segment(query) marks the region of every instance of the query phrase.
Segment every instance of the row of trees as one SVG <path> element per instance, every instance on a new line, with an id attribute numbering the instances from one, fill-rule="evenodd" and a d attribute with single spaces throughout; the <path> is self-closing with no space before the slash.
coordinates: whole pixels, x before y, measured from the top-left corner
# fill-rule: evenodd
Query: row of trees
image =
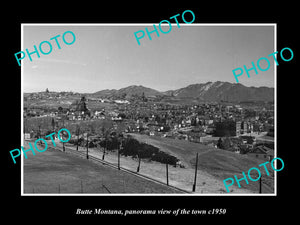
<path id="1" fill-rule="evenodd" d="M 105 149 L 105 151 L 112 151 L 116 150 L 120 149 L 119 153 L 125 156 L 131 156 L 132 158 L 136 158 L 147 159 L 152 161 L 156 161 L 162 163 L 176 166 L 176 165 L 179 160 L 175 157 L 164 152 L 159 150 L 158 148 L 148 144 L 142 143 L 132 138 L 128 137 L 125 138 L 121 136 L 109 136 L 105 138 L 98 137 L 88 140 L 82 137 L 77 139 L 70 139 L 69 143 L 82 147 L 97 148 L 101 147 Z"/>
<path id="2" fill-rule="evenodd" d="M 148 159 L 154 161 L 155 161 L 166 164 L 167 163 L 176 166 L 176 164 L 179 160 L 175 157 L 164 152 L 159 150 L 158 148 L 151 145 L 149 145 L 145 143 L 141 143 L 138 141 L 134 139 L 129 137 L 129 138 L 125 139 L 123 148 L 121 149 L 120 153 L 126 156 L 131 156 L 134 158 L 138 157 L 139 158 L 144 159 Z"/>
<path id="3" fill-rule="evenodd" d="M 163 163 L 167 163 L 174 166 L 179 160 L 175 157 L 161 151 L 156 147 L 143 143 L 141 143 L 134 139 L 129 137 L 123 137 L 122 130 L 122 126 L 115 129 L 112 122 L 108 120 L 94 121 L 81 121 L 77 123 L 61 120 L 56 120 L 53 118 L 39 118 L 39 121 L 35 118 L 26 122 L 26 126 L 35 132 L 35 137 L 37 138 L 51 133 L 57 131 L 62 128 L 67 128 L 73 136 L 69 142 L 77 146 L 93 148 L 98 148 L 102 147 L 106 150 L 111 151 L 119 149 L 121 144 L 120 154 L 127 156 L 131 156 L 135 158 L 147 159 Z"/>

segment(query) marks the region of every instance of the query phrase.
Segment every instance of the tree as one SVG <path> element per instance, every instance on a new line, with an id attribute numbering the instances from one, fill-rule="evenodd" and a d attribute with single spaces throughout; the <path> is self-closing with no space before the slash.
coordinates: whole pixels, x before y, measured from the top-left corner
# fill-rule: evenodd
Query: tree
<path id="1" fill-rule="evenodd" d="M 93 124 L 94 123 L 92 123 L 88 125 L 88 129 L 89 135 L 91 135 L 95 134 L 95 128 Z"/>
<path id="2" fill-rule="evenodd" d="M 55 128 L 55 121 L 53 117 L 51 122 L 52 128 L 53 132 Z"/>
<path id="3" fill-rule="evenodd" d="M 77 123 L 76 128 L 77 142 L 77 152 L 78 150 L 79 142 L 80 128 L 80 127 Z"/>
<path id="4" fill-rule="evenodd" d="M 221 138 L 219 138 L 217 145 L 218 148 L 226 150 L 230 148 L 231 144 L 231 142 L 230 138 L 227 137 L 223 139 Z"/>
<path id="5" fill-rule="evenodd" d="M 124 119 L 126 118 L 126 114 L 124 113 L 120 113 L 119 112 L 118 117 L 122 117 L 120 118 Z"/>
<path id="6" fill-rule="evenodd" d="M 142 94 L 142 100 L 143 102 L 147 102 L 147 98 L 145 96 L 144 91 Z"/>
<path id="7" fill-rule="evenodd" d="M 76 111 L 84 111 L 84 112 L 88 111 L 86 104 L 86 97 L 84 96 L 82 96 L 80 102 L 77 104 Z"/>
<path id="8" fill-rule="evenodd" d="M 222 147 L 222 142 L 223 142 L 221 137 L 220 137 L 217 143 L 217 147 L 221 149 Z"/>
<path id="9" fill-rule="evenodd" d="M 162 122 L 161 121 L 161 119 L 159 115 L 156 115 L 155 117 L 155 121 L 158 123 Z"/>
<path id="10" fill-rule="evenodd" d="M 80 128 L 79 124 L 76 124 L 76 127 L 75 132 L 76 136 L 79 136 L 80 134 Z"/>
<path id="11" fill-rule="evenodd" d="M 191 126 L 196 126 L 197 125 L 196 120 L 197 119 L 193 117 L 191 120 Z"/>
<path id="12" fill-rule="evenodd" d="M 123 93 L 120 98 L 122 99 L 126 99 L 127 94 L 125 93 Z"/>

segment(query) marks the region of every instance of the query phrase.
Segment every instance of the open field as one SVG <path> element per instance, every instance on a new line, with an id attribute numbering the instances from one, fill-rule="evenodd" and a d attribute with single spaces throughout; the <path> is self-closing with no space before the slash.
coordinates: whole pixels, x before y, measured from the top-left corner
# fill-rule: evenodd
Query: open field
<path id="1" fill-rule="evenodd" d="M 167 186 L 151 182 L 102 165 L 96 165 L 91 161 L 73 156 L 72 153 L 68 153 L 68 149 L 76 150 L 76 146 L 66 143 L 66 153 L 50 150 L 43 152 L 24 160 L 25 164 L 25 193 L 39 192 L 40 193 L 82 193 L 81 181 L 84 193 L 108 193 L 107 189 L 113 193 L 177 193 L 172 190 L 170 191 Z M 140 135 L 134 135 L 139 141 L 147 143 L 160 148 L 161 151 L 165 151 L 179 158 L 185 164 L 186 168 L 182 168 L 169 166 L 169 184 L 187 191 L 192 191 L 195 169 L 194 169 L 196 153 L 199 152 L 199 158 L 196 189 L 195 193 L 212 194 L 227 194 L 223 181 L 223 179 L 237 175 L 238 178 L 242 178 L 242 171 L 246 173 L 253 166 L 257 167 L 265 161 L 226 151 L 214 149 L 204 145 L 178 140 Z M 139 173 L 146 176 L 164 183 L 166 183 L 166 165 L 164 164 L 147 160 L 141 160 L 140 169 Z M 248 186 L 245 181 L 241 181 L 242 188 L 238 188 L 237 184 L 230 187 L 230 194 L 237 194 L 258 193 L 259 182 L 254 182 L 249 180 Z M 271 176 L 266 176 L 262 169 L 263 178 L 262 193 L 274 193 L 274 175 L 269 163 L 267 166 Z M 121 155 L 120 160 L 121 167 L 136 172 L 138 165 L 138 160 Z M 105 161 L 117 165 L 117 151 L 106 151 L 105 157 Z M 103 155 L 103 148 L 89 148 L 89 155 L 101 159 Z M 79 152 L 86 153 L 86 148 L 79 146 Z M 58 141 L 56 143 L 58 149 L 62 149 L 62 143 Z M 49 146 L 53 145 L 49 142 Z M 104 184 L 106 188 L 102 186 Z"/>
<path id="2" fill-rule="evenodd" d="M 195 193 L 212 194 L 222 194 L 227 193 L 224 186 L 222 180 L 216 178 L 203 170 L 198 170 L 197 179 L 196 189 Z M 194 180 L 194 176 L 195 172 L 194 168 L 182 168 L 170 166 L 168 167 L 169 175 L 169 184 L 171 185 L 185 190 L 191 192 Z M 141 160 L 140 169 L 139 174 L 141 174 L 164 183 L 166 183 L 166 165 L 164 164 L 147 160 Z M 120 164 L 122 168 L 128 169 L 132 171 L 137 171 L 138 164 L 138 160 L 131 157 L 127 157 L 120 155 Z M 105 161 L 113 164 L 117 165 L 118 161 L 117 152 L 115 151 L 106 151 L 105 157 Z M 231 193 L 236 194 L 257 193 L 256 189 L 253 191 L 246 188 L 239 188 L 235 186 L 230 187 Z M 101 159 L 103 155 L 103 149 L 95 148 L 89 148 L 88 153 L 91 156 Z M 67 143 L 66 148 L 68 153 L 68 149 L 76 150 L 76 146 Z M 79 152 L 86 153 L 86 148 L 79 147 Z M 57 142 L 57 145 L 61 147 L 61 143 Z"/>
<path id="3" fill-rule="evenodd" d="M 106 194 L 110 193 L 181 193 L 164 185 L 163 185 L 117 170 L 101 164 L 102 163 L 95 163 L 75 156 L 71 154 L 66 154 L 49 147 L 44 153 L 36 152 L 35 157 L 28 152 L 28 158 L 24 160 L 24 194 L 33 193 L 66 193 L 70 194 L 75 193 L 102 193 Z M 28 150 L 29 146 L 27 142 L 24 147 Z"/>

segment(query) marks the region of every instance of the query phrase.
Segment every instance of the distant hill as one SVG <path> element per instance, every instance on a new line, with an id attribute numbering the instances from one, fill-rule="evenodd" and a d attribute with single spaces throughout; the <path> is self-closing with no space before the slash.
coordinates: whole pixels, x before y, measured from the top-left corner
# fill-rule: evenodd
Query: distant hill
<path id="1" fill-rule="evenodd" d="M 114 89 L 104 89 L 106 90 L 102 90 L 88 95 L 91 95 L 95 97 L 107 97 L 112 96 L 117 93 L 118 90 Z"/>
<path id="2" fill-rule="evenodd" d="M 202 84 L 193 84 L 186 87 L 175 90 L 166 91 L 164 94 L 175 97 L 180 98 L 196 98 L 200 100 L 207 101 L 231 101 L 235 102 L 246 101 L 274 101 L 274 88 L 262 87 L 247 87 L 241 84 L 237 83 L 233 83 L 217 81 L 218 82 L 209 82 Z"/>
<path id="3" fill-rule="evenodd" d="M 118 90 L 118 93 L 122 95 L 122 94 L 126 94 L 130 96 L 134 95 L 142 95 L 144 93 L 145 97 L 150 96 L 162 95 L 162 93 L 156 90 L 139 85 L 140 86 L 134 85 L 124 88 Z"/>
<path id="4" fill-rule="evenodd" d="M 198 84 L 192 84 L 186 87 L 174 90 L 170 90 L 165 92 L 160 92 L 156 90 L 147 87 L 134 85 L 119 89 L 120 90 L 113 89 L 109 90 L 109 89 L 99 91 L 89 95 L 95 97 L 99 97 L 106 98 L 113 97 L 117 98 L 120 97 L 124 98 L 128 98 L 134 95 L 140 96 L 144 93 L 145 97 L 154 96 L 169 96 L 175 99 L 182 99 L 186 98 L 193 99 L 197 99 L 203 101 L 227 101 L 231 102 L 252 101 L 274 101 L 274 88 L 264 87 L 247 87 L 241 84 L 237 83 L 233 83 L 217 81 L 215 82 L 210 82 Z"/>
<path id="5" fill-rule="evenodd" d="M 143 85 L 136 86 L 138 85 L 132 85 L 127 87 L 119 89 L 120 90 L 112 89 L 110 90 L 108 89 L 96 92 L 92 94 L 91 95 L 95 97 L 130 97 L 133 95 L 137 95 L 141 96 L 144 92 L 145 97 L 161 95 L 163 95 L 162 93 L 156 90 L 142 86 Z"/>

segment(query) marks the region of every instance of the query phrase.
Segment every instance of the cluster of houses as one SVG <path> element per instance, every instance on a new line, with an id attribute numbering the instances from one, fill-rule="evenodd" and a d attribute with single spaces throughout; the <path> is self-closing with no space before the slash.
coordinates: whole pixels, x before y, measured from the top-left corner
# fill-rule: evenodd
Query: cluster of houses
<path id="1" fill-rule="evenodd" d="M 253 116 L 247 116 L 244 109 L 240 105 L 228 106 L 223 106 L 219 104 L 207 104 L 191 106 L 186 106 L 159 104 L 146 105 L 129 105 L 122 111 L 126 116 L 129 119 L 136 121 L 136 126 L 139 127 L 138 132 L 142 128 L 158 132 L 165 131 L 169 128 L 174 131 L 178 131 L 180 133 L 187 133 L 190 131 L 194 131 L 212 135 L 219 131 L 216 129 L 222 129 L 222 124 L 230 123 L 231 125 L 224 128 L 230 129 L 230 133 L 235 133 L 229 136 L 238 136 L 255 132 L 261 132 L 266 131 L 273 127 L 272 114 L 265 120 L 264 111 L 255 111 Z"/>
<path id="2" fill-rule="evenodd" d="M 242 154 L 249 154 L 250 156 L 268 158 L 274 156 L 274 149 L 261 145 L 258 146 L 253 136 L 258 135 L 263 132 L 264 134 L 270 130 L 274 129 L 274 113 L 272 109 L 260 108 L 253 110 L 244 108 L 238 105 L 207 104 L 191 106 L 176 105 L 156 104 L 148 105 L 140 104 L 128 106 L 122 110 L 130 120 L 126 120 L 127 127 L 126 132 L 136 132 L 146 134 L 152 136 L 159 136 L 169 138 L 180 139 L 207 144 L 217 148 L 217 143 L 220 137 L 224 140 L 228 135 L 230 139 L 234 139 L 231 144 L 230 148 L 226 149 L 227 150 Z"/>
<path id="3" fill-rule="evenodd" d="M 24 106 L 24 116 L 30 117 L 35 116 L 49 116 L 73 121 L 77 120 L 108 119 L 116 123 L 121 123 L 125 124 L 125 132 L 134 132 L 146 134 L 152 136 L 159 136 L 167 138 L 173 138 L 209 144 L 216 148 L 218 139 L 228 136 L 234 138 L 241 138 L 242 143 L 233 141 L 231 150 L 237 153 L 246 153 L 259 157 L 261 154 L 268 158 L 272 151 L 266 147 L 260 147 L 254 148 L 255 143 L 245 143 L 244 136 L 250 136 L 254 133 L 266 132 L 274 127 L 274 111 L 272 106 L 268 108 L 262 107 L 250 108 L 242 107 L 241 105 L 233 104 L 210 103 L 194 105 L 167 104 L 153 101 L 138 101 L 130 102 L 127 100 L 113 100 L 97 99 L 88 99 L 91 101 L 99 101 L 114 104 L 113 109 L 109 110 L 106 108 L 96 110 L 92 110 L 87 107 L 88 100 L 81 96 L 81 100 L 73 103 L 68 107 L 64 108 L 60 107 L 56 110 L 43 111 L 43 109 L 30 109 Z M 62 94 L 57 95 L 56 93 L 52 95 L 46 91 L 45 95 L 40 94 L 28 96 L 28 97 L 35 98 L 46 96 L 51 97 L 60 98 Z M 64 95 L 72 94 L 67 92 Z"/>

